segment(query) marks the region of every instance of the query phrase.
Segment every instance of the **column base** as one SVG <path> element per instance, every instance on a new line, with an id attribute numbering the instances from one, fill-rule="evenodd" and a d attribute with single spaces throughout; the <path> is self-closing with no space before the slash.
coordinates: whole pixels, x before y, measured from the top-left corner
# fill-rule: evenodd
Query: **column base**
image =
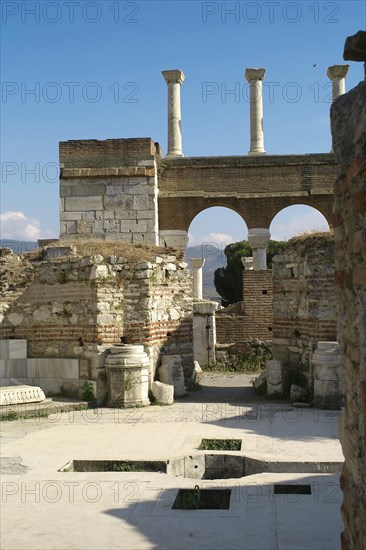
<path id="1" fill-rule="evenodd" d="M 171 152 L 166 154 L 165 158 L 179 158 L 184 157 L 183 153 L 179 153 Z"/>
<path id="2" fill-rule="evenodd" d="M 267 154 L 266 151 L 249 151 L 248 154 L 250 156 L 263 156 Z"/>

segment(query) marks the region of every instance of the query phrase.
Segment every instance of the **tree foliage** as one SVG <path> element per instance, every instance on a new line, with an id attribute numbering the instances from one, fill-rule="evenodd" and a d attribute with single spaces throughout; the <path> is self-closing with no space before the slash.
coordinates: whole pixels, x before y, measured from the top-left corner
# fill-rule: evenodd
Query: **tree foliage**
<path id="1" fill-rule="evenodd" d="M 242 277 L 243 267 L 241 258 L 252 256 L 252 250 L 247 240 L 226 245 L 224 252 L 227 260 L 227 267 L 222 267 L 215 270 L 214 277 L 214 282 L 216 290 L 222 297 L 222 303 L 225 306 L 238 302 L 242 300 Z M 267 265 L 270 270 L 272 266 L 272 259 L 275 255 L 280 253 L 287 243 L 281 241 L 274 241 L 270 240 L 267 249 Z"/>

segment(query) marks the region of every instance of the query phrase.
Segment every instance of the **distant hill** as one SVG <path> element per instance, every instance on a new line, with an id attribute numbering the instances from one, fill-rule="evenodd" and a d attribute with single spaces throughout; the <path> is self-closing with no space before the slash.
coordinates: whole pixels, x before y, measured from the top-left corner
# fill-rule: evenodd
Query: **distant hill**
<path id="1" fill-rule="evenodd" d="M 29 252 L 38 248 L 38 244 L 37 242 L 27 241 L 22 241 L 7 239 L 0 239 L 0 247 L 5 247 L 10 248 L 14 252 L 16 253 Z"/>
<path id="2" fill-rule="evenodd" d="M 189 265 L 190 258 L 205 258 L 205 264 L 203 268 L 203 296 L 207 299 L 220 299 L 220 297 L 216 291 L 214 284 L 214 273 L 217 268 L 226 266 L 226 258 L 223 251 L 215 246 L 210 244 L 206 244 L 198 246 L 186 248 L 186 258 Z M 30 241 L 22 241 L 7 239 L 0 239 L 0 247 L 7 247 L 11 249 L 16 253 L 28 252 L 38 248 L 38 243 Z"/>
<path id="3" fill-rule="evenodd" d="M 205 258 L 205 264 L 203 268 L 203 297 L 207 299 L 212 299 L 216 300 L 221 299 L 214 286 L 214 273 L 217 268 L 222 267 L 226 267 L 226 258 L 224 252 L 220 249 L 213 245 L 204 244 L 199 246 L 189 247 L 186 250 L 186 259 L 190 267 L 189 259 L 194 258 Z"/>

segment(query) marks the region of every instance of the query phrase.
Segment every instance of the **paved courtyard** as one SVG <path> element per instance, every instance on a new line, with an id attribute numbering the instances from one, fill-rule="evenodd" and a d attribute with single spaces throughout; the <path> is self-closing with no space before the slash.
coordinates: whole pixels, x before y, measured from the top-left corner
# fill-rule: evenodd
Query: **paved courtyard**
<path id="1" fill-rule="evenodd" d="M 171 406 L 154 406 L 124 410 L 102 409 L 59 412 L 57 406 L 49 417 L 3 422 L 1 432 L 2 455 L 1 490 L 1 549 L 76 549 L 166 549 L 285 550 L 340 549 L 340 533 L 343 529 L 339 509 L 342 501 L 339 480 L 338 470 L 343 458 L 337 435 L 338 412 L 313 409 L 296 409 L 283 402 L 270 402 L 256 396 L 246 375 L 205 374 L 203 389 L 179 400 Z M 263 473 L 225 479 L 195 479 L 157 472 L 123 471 L 80 472 L 60 470 L 73 460 L 117 460 L 172 461 L 184 457 L 193 472 L 204 454 L 244 456 L 262 468 Z M 194 489 L 197 484 L 201 490 L 211 488 L 231 488 L 230 509 L 187 510 L 171 509 L 180 488 Z M 234 438 L 242 441 L 241 451 L 197 451 L 202 438 L 227 439 Z M 310 494 L 275 494 L 274 485 L 297 484 L 310 486 Z M 283 461 L 290 474 L 283 470 Z"/>

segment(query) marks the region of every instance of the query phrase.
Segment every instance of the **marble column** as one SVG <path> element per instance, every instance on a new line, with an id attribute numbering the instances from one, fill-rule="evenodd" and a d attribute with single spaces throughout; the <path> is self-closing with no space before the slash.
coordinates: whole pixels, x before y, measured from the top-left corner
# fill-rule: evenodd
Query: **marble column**
<path id="1" fill-rule="evenodd" d="M 186 77 L 181 70 L 166 70 L 162 72 L 168 86 L 168 151 L 166 157 L 168 158 L 183 157 L 182 146 L 181 123 L 181 112 L 180 91 L 180 87 Z"/>
<path id="2" fill-rule="evenodd" d="M 347 75 L 350 65 L 347 64 L 343 65 L 335 65 L 328 67 L 327 74 L 328 78 L 332 81 L 332 101 L 333 101 L 345 93 L 345 78 Z"/>
<path id="3" fill-rule="evenodd" d="M 266 248 L 269 242 L 270 238 L 270 233 L 268 229 L 264 228 L 255 228 L 249 229 L 248 236 L 248 240 L 253 252 L 253 270 L 258 271 L 267 269 Z"/>
<path id="4" fill-rule="evenodd" d="M 193 298 L 201 300 L 203 296 L 202 287 L 202 269 L 205 263 L 205 259 L 201 258 L 192 258 L 190 261 L 193 268 Z"/>
<path id="5" fill-rule="evenodd" d="M 245 77 L 250 85 L 250 146 L 249 155 L 262 155 L 266 154 L 264 147 L 263 124 L 263 107 L 262 84 L 266 71 L 266 69 L 247 68 L 245 72 Z"/>

